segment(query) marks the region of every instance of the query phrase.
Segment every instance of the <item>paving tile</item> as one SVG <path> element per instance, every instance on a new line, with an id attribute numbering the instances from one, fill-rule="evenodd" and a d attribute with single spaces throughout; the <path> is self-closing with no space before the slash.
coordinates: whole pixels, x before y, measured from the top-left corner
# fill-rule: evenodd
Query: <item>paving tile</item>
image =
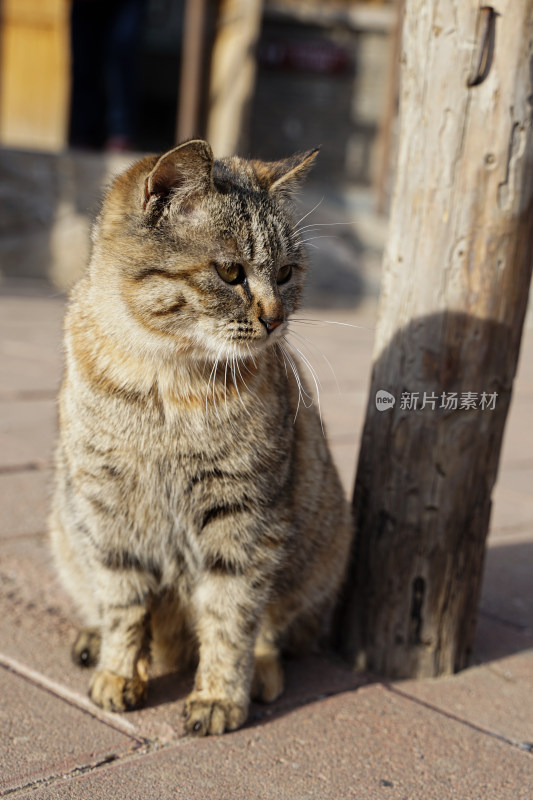
<path id="1" fill-rule="evenodd" d="M 533 717 L 530 704 L 524 704 L 524 698 L 533 688 L 533 652 L 529 651 L 505 658 L 487 665 L 469 668 L 453 676 L 417 681 L 406 681 L 395 686 L 395 690 L 450 715 L 518 744 L 533 749 Z M 527 672 L 527 683 L 522 678 Z"/>
<path id="2" fill-rule="evenodd" d="M 15 578 L 9 564 L 5 567 L 2 553 L 0 601 L 0 651 L 8 658 L 24 664 L 82 696 L 86 696 L 89 678 L 87 671 L 75 667 L 70 657 L 70 651 L 78 630 L 75 612 L 66 596 L 62 596 L 49 574 L 39 572 L 33 566 L 28 572 L 28 581 L 34 579 L 36 589 L 31 593 L 27 585 L 21 585 Z"/>
<path id="3" fill-rule="evenodd" d="M 533 756 L 451 717 L 387 690 L 379 684 L 312 703 L 276 718 L 219 738 L 187 741 L 155 753 L 123 759 L 87 774 L 19 795 L 36 800 L 126 800 L 167 800 L 185 798 L 220 800 L 434 800 L 478 800 L 529 800 L 533 776 Z"/>
<path id="4" fill-rule="evenodd" d="M 533 509 L 533 441 L 530 463 L 524 462 L 520 465 L 515 465 L 502 463 L 496 486 L 495 496 L 498 496 L 498 489 L 503 489 L 509 493 L 513 493 L 514 497 L 527 504 Z M 533 419 L 533 402 L 531 408 L 531 414 Z"/>
<path id="5" fill-rule="evenodd" d="M 495 618 L 509 623 L 519 628 L 533 631 L 533 592 L 531 591 L 533 583 L 533 527 L 530 535 L 525 541 L 508 543 L 499 539 L 492 543 L 486 553 L 484 576 L 480 605 L 482 611 Z"/>
<path id="6" fill-rule="evenodd" d="M 0 640 L 7 642 L 6 651 L 8 656 L 29 665 L 47 677 L 82 697 L 86 696 L 90 672 L 76 667 L 70 660 L 70 647 L 77 630 L 72 618 L 64 617 L 56 606 L 43 610 L 16 604 L 8 619 L 0 622 Z M 250 720 L 268 718 L 316 698 L 333 694 L 368 683 L 370 678 L 363 674 L 356 674 L 327 656 L 312 655 L 288 661 L 284 666 L 286 688 L 281 698 L 271 705 L 253 703 L 250 710 Z M 174 741 L 183 735 L 182 712 L 184 699 L 192 688 L 193 674 L 161 673 L 156 672 L 150 679 L 147 703 L 142 709 L 116 716 L 132 724 L 138 736 L 160 742 Z M 0 614 L 4 610 L 0 597 Z"/>
<path id="7" fill-rule="evenodd" d="M 130 751 L 139 744 L 134 739 L 99 721 L 18 675 L 0 667 L 0 693 L 2 700 L 0 707 L 0 747 L 2 768 L 0 772 L 0 793 L 26 786 L 39 780 L 61 775 L 70 771 L 103 761 L 107 758 Z"/>
<path id="8" fill-rule="evenodd" d="M 284 664 L 285 682 L 285 692 L 274 704 L 251 703 L 249 718 L 251 723 L 258 720 L 270 719 L 308 702 L 359 687 L 371 681 L 371 677 L 362 673 L 356 673 L 329 657 L 318 655 L 308 655 L 301 658 L 287 660 Z M 138 735 L 148 739 L 164 742 L 171 742 L 183 736 L 182 712 L 184 700 L 193 687 L 193 673 L 187 675 L 171 674 L 163 674 L 153 677 L 150 682 L 147 703 L 145 708 L 126 714 L 127 721 L 133 724 Z"/>
<path id="9" fill-rule="evenodd" d="M 533 404 L 533 395 L 528 397 L 522 391 L 521 382 L 516 380 L 513 391 L 513 397 L 506 422 L 502 446 L 501 461 L 502 466 L 509 464 L 514 466 L 522 464 L 532 464 L 533 442 L 533 428 L 531 424 Z M 533 330 L 530 337 L 529 353 L 533 352 Z"/>
<path id="10" fill-rule="evenodd" d="M 0 398 L 12 396 L 18 392 L 36 392 L 42 395 L 49 395 L 55 392 L 59 383 L 61 372 L 61 322 L 64 311 L 64 300 L 42 297 L 34 298 L 26 297 L 0 296 Z"/>
<path id="11" fill-rule="evenodd" d="M 530 647 L 528 651 L 521 653 L 519 657 L 507 658 L 501 659 L 490 665 L 492 670 L 501 674 L 505 679 L 515 683 L 520 683 L 528 689 L 531 697 L 533 692 L 533 647 Z"/>
<path id="12" fill-rule="evenodd" d="M 37 348 L 33 346 L 19 343 L 14 344 L 4 341 L 1 345 L 3 352 L 0 353 L 0 367 L 1 371 L 0 388 L 0 401 L 22 398 L 49 399 L 56 397 L 61 377 L 61 368 L 58 356 L 59 348 L 55 347 L 53 352 L 54 358 L 52 362 L 42 358 Z M 22 350 L 29 350 L 31 354 L 24 355 Z M 5 350 L 10 349 L 10 356 L 7 358 Z"/>
<path id="13" fill-rule="evenodd" d="M 47 283 L 38 281 L 19 282 L 4 279 L 0 284 L 0 330 L 6 327 L 28 331 L 40 332 L 37 338 L 41 342 L 46 332 L 59 330 L 65 307 L 65 297 L 50 288 Z"/>
<path id="14" fill-rule="evenodd" d="M 353 392 L 339 394 L 326 394 L 322 401 L 322 414 L 330 448 L 348 498 L 352 496 L 356 464 L 358 456 L 366 406 L 366 394 L 362 392 L 357 393 Z"/>
<path id="15" fill-rule="evenodd" d="M 43 607 L 48 603 L 57 600 L 61 602 L 64 596 L 57 582 L 53 565 L 52 553 L 49 547 L 47 535 L 42 533 L 37 535 L 8 538 L 0 540 L 0 574 L 2 578 L 0 585 L 0 595 L 6 596 L 10 591 L 12 597 L 16 597 L 26 602 L 32 602 Z"/>
<path id="16" fill-rule="evenodd" d="M 0 474 L 0 506 L 2 510 L 0 517 L 0 539 L 10 537 L 36 534 L 46 530 L 46 522 L 49 509 L 52 480 L 52 472 L 48 470 L 31 470 L 27 471 Z"/>
<path id="17" fill-rule="evenodd" d="M 331 449 L 334 461 L 337 467 L 345 493 L 346 497 L 351 500 L 355 478 L 355 474 L 358 450 L 359 450 L 359 440 L 352 442 L 348 441 L 331 443 Z"/>
<path id="18" fill-rule="evenodd" d="M 309 394 L 316 400 L 317 393 L 316 384 L 319 386 L 321 406 L 325 407 L 330 403 L 337 403 L 342 407 L 347 404 L 346 397 L 354 396 L 356 402 L 366 405 L 366 401 L 370 372 L 362 369 L 358 369 L 359 365 L 366 360 L 364 356 L 352 353 L 344 355 L 337 351 L 330 355 L 328 366 L 317 357 L 309 359 L 315 371 L 316 382 L 305 367 L 301 365 L 299 369 L 299 374 L 307 386 Z M 354 367 L 353 375 L 348 365 L 353 363 Z M 288 378 L 292 380 L 290 373 Z"/>
<path id="19" fill-rule="evenodd" d="M 83 671 L 75 668 L 70 658 L 70 649 L 78 629 L 76 614 L 71 602 L 59 583 L 54 570 L 47 537 L 42 535 L 3 540 L 0 545 L 0 652 L 18 661 L 83 695 L 87 693 L 88 675 Z"/>
<path id="20" fill-rule="evenodd" d="M 61 597 L 60 591 L 54 592 L 53 579 L 44 582 L 42 593 L 32 598 L 27 589 L 8 585 L 8 598 L 0 592 L 0 640 L 4 651 L 9 657 L 28 665 L 42 674 L 82 696 L 86 695 L 90 672 L 76 667 L 70 659 L 70 649 L 77 631 L 76 616 L 66 597 Z M 286 690 L 280 699 L 273 705 L 253 704 L 250 711 L 251 718 L 269 717 L 308 700 L 356 687 L 370 680 L 367 676 L 354 673 L 344 666 L 325 656 L 311 655 L 300 659 L 291 659 L 285 665 Z M 144 708 L 120 716 L 133 725 L 137 734 L 145 738 L 165 742 L 175 740 L 183 734 L 182 715 L 183 702 L 192 687 L 193 675 L 163 674 L 155 669 L 151 676 L 147 703 Z"/>
<path id="21" fill-rule="evenodd" d="M 481 663 L 492 662 L 506 656 L 533 648 L 533 629 L 510 624 L 500 620 L 481 608 L 478 615 L 477 625 L 473 649 L 473 663 Z"/>
<path id="22" fill-rule="evenodd" d="M 0 402 L 0 470 L 7 468 L 37 465 L 41 467 L 51 466 L 53 457 L 53 452 L 56 435 L 56 425 L 57 409 L 55 399 L 39 400 L 32 399 L 23 401 L 10 401 Z"/>
<path id="23" fill-rule="evenodd" d="M 530 357 L 533 344 L 533 324 L 531 324 L 524 328 L 523 332 L 517 372 L 516 377 L 516 381 L 525 388 L 533 389 L 533 363 Z M 530 302 L 530 308 L 533 307 Z M 530 318 L 533 322 L 533 317 Z"/>
<path id="24" fill-rule="evenodd" d="M 0 551 L 0 639 L 4 653 L 82 696 L 86 695 L 90 672 L 76 667 L 70 659 L 70 649 L 78 629 L 77 615 L 68 597 L 60 586 L 54 571 L 46 536 L 35 536 L 3 541 Z M 312 655 L 305 658 L 291 660 L 286 663 L 286 692 L 273 706 L 254 705 L 250 713 L 253 717 L 268 716 L 318 696 L 334 693 L 358 686 L 367 681 L 368 677 L 356 674 L 331 659 L 317 655 Z M 144 708 L 122 716 L 135 726 L 137 733 L 146 738 L 162 741 L 174 740 L 183 734 L 181 715 L 184 700 L 192 687 L 193 675 L 162 674 L 155 669 L 151 679 L 147 704 Z"/>
<path id="25" fill-rule="evenodd" d="M 366 391 L 370 377 L 374 330 L 360 329 L 349 327 L 355 317 L 335 319 L 332 314 L 331 324 L 301 325 L 295 328 L 294 344 L 299 348 L 314 367 L 325 391 L 335 391 L 338 387 L 342 393 L 346 391 Z M 304 367 L 303 372 L 307 380 L 311 380 L 309 374 Z M 307 341 L 303 342 L 297 337 L 305 337 Z M 322 319 L 324 319 L 324 312 L 319 312 Z"/>
<path id="26" fill-rule="evenodd" d="M 533 503 L 525 494 L 509 489 L 502 485 L 497 485 L 493 494 L 493 507 L 490 526 L 491 531 L 499 536 L 503 535 L 507 532 L 510 536 L 525 528 L 533 531 Z"/>
<path id="27" fill-rule="evenodd" d="M 366 391 L 354 392 L 341 392 L 324 392 L 321 398 L 321 408 L 324 422 L 330 439 L 341 437 L 352 436 L 361 432 L 363 426 L 367 402 L 367 396 Z"/>

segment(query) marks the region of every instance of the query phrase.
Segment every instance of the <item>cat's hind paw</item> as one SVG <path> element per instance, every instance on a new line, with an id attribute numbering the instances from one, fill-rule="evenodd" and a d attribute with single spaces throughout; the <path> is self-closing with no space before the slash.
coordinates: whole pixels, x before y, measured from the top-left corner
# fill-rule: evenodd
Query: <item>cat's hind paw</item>
<path id="1" fill-rule="evenodd" d="M 255 662 L 251 693 L 252 699 L 266 703 L 272 703 L 283 693 L 284 687 L 284 677 L 282 668 L 277 656 L 265 655 L 255 655 Z"/>
<path id="2" fill-rule="evenodd" d="M 185 720 L 184 726 L 186 734 L 197 737 L 208 735 L 219 735 L 227 731 L 232 731 L 240 727 L 245 721 L 247 717 L 247 709 L 227 699 L 214 700 L 200 699 L 192 693 L 186 700 L 183 712 Z"/>
<path id="3" fill-rule="evenodd" d="M 138 676 L 131 678 L 125 678 L 108 671 L 99 671 L 94 674 L 89 687 L 89 696 L 96 705 L 108 711 L 119 712 L 132 710 L 142 705 L 146 699 L 147 682 Z"/>
<path id="4" fill-rule="evenodd" d="M 86 667 L 92 667 L 96 665 L 99 659 L 101 644 L 101 638 L 100 631 L 96 628 L 84 628 L 79 633 L 72 647 L 71 654 L 72 660 L 77 666 Z"/>

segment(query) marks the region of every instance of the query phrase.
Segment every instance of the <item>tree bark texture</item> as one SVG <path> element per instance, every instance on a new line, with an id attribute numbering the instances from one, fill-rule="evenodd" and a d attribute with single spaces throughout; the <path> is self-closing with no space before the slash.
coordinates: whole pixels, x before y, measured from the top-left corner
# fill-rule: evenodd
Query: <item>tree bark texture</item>
<path id="1" fill-rule="evenodd" d="M 354 494 L 356 536 L 350 573 L 339 616 L 339 644 L 355 665 L 392 677 L 420 677 L 451 673 L 467 665 L 473 642 L 494 483 L 516 367 L 531 275 L 533 252 L 533 0 L 496 0 L 492 9 L 471 0 L 406 0 L 403 33 L 398 164 L 386 253 L 371 385 Z M 387 390 L 397 402 L 376 407 L 377 390 Z M 466 392 L 471 400 L 476 407 L 461 407 Z"/>

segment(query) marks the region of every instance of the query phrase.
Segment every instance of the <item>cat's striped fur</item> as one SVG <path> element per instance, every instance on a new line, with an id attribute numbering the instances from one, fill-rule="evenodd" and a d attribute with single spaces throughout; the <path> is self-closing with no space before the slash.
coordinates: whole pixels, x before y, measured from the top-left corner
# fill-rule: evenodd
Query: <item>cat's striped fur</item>
<path id="1" fill-rule="evenodd" d="M 250 692 L 269 702 L 283 691 L 280 648 L 315 634 L 320 618 L 333 601 L 344 572 L 351 531 L 349 511 L 315 409 L 305 407 L 280 347 L 289 316 L 299 304 L 305 268 L 303 244 L 291 218 L 289 188 L 314 159 L 314 152 L 280 162 L 264 163 L 232 158 L 214 161 L 208 143 L 193 139 L 159 158 L 147 156 L 114 181 L 94 230 L 92 258 L 87 273 L 73 292 L 65 324 L 66 369 L 59 402 L 60 428 L 55 495 L 51 520 L 52 540 L 59 571 L 87 624 L 72 652 L 79 663 L 98 664 L 89 688 L 93 701 L 106 709 L 121 710 L 139 705 L 145 695 L 151 651 L 173 661 L 199 659 L 194 688 L 186 703 L 186 730 L 200 735 L 237 728 L 246 719 Z"/>

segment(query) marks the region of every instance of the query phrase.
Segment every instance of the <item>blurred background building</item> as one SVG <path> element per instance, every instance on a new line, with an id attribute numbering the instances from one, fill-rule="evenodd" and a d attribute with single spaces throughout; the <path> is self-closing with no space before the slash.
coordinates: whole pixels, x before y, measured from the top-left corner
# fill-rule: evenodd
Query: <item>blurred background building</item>
<path id="1" fill-rule="evenodd" d="M 0 267 L 5 274 L 41 274 L 40 262 L 53 260 L 54 280 L 59 287 L 70 284 L 74 251 L 87 250 L 80 245 L 102 184 L 140 151 L 162 151 L 190 136 L 208 137 L 217 156 L 236 153 L 273 160 L 320 144 L 321 155 L 311 179 L 316 185 L 326 183 L 339 198 L 361 196 L 381 213 L 387 205 L 397 92 L 398 34 L 402 0 L 191 0 L 0 0 L 0 201 L 2 205 Z"/>

